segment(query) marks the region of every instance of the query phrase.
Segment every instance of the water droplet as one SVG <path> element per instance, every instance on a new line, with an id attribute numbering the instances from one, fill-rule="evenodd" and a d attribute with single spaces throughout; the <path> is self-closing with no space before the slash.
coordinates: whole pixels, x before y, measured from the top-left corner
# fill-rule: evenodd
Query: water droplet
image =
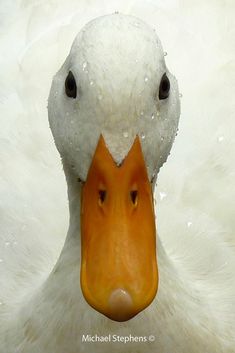
<path id="1" fill-rule="evenodd" d="M 164 56 L 167 56 L 168 53 L 166 52 L 164 52 Z"/>
<path id="2" fill-rule="evenodd" d="M 160 116 L 160 112 L 158 110 L 156 114 L 157 116 L 158 118 Z"/>
<path id="3" fill-rule="evenodd" d="M 0 301 L 0 306 L 3 305 L 3 302 Z"/>
<path id="4" fill-rule="evenodd" d="M 100 95 L 98 95 L 98 99 L 101 100 L 103 99 L 103 97 L 100 93 Z"/>
<path id="5" fill-rule="evenodd" d="M 138 63 L 138 59 L 135 59 L 135 62 Z"/>
<path id="6" fill-rule="evenodd" d="M 72 125 L 74 122 L 73 118 L 70 122 Z"/>
<path id="7" fill-rule="evenodd" d="M 162 135 L 160 139 L 162 140 L 160 141 L 164 141 L 164 137 Z"/>
<path id="8" fill-rule="evenodd" d="M 137 22 L 135 22 L 134 25 L 135 27 L 139 27 L 139 23 Z"/>
<path id="9" fill-rule="evenodd" d="M 5 247 L 6 245 L 8 247 L 10 244 L 9 240 L 8 242 L 7 240 L 5 243 Z"/>
<path id="10" fill-rule="evenodd" d="M 222 135 L 218 137 L 218 141 L 219 143 L 223 141 L 224 139 L 224 135 L 223 137 Z"/>
<path id="11" fill-rule="evenodd" d="M 193 222 L 189 221 L 188 220 L 187 225 L 188 228 L 191 227 L 192 223 Z"/>
<path id="12" fill-rule="evenodd" d="M 17 245 L 18 243 L 19 242 L 15 241 L 14 240 L 13 245 Z"/>
<path id="13" fill-rule="evenodd" d="M 0 258 L 0 263 L 4 262 L 2 261 L 4 260 Z"/>
<path id="14" fill-rule="evenodd" d="M 85 71 L 87 66 L 87 62 L 84 62 L 82 66 L 83 71 Z"/>
<path id="15" fill-rule="evenodd" d="M 151 116 L 151 120 L 154 120 L 155 119 L 155 115 L 153 113 Z"/>
<path id="16" fill-rule="evenodd" d="M 181 93 L 179 93 L 179 98 L 182 98 L 183 96 L 183 94 Z"/>
<path id="17" fill-rule="evenodd" d="M 127 131 L 124 131 L 123 134 L 124 137 L 127 138 L 129 136 Z"/>
<path id="18" fill-rule="evenodd" d="M 72 145 L 72 141 L 71 140 L 69 144 Z"/>
<path id="19" fill-rule="evenodd" d="M 145 139 L 145 134 L 143 133 L 141 133 L 141 139 Z"/>
<path id="20" fill-rule="evenodd" d="M 148 78 L 147 75 L 144 79 L 145 82 L 148 82 Z"/>
<path id="21" fill-rule="evenodd" d="M 165 192 L 159 192 L 160 200 L 163 200 L 167 195 Z"/>
<path id="22" fill-rule="evenodd" d="M 141 119 L 144 115 L 144 112 L 142 110 L 140 113 L 140 117 Z"/>
<path id="23" fill-rule="evenodd" d="M 94 81 L 91 80 L 90 83 L 91 86 L 94 85 Z"/>

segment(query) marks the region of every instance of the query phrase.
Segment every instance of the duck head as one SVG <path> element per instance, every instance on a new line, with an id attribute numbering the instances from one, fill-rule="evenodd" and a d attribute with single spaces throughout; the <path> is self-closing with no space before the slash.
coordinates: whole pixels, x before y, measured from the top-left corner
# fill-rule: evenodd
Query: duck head
<path id="1" fill-rule="evenodd" d="M 128 320 L 147 307 L 155 297 L 158 285 L 158 273 L 156 255 L 156 232 L 153 199 L 152 195 L 154 182 L 159 169 L 166 160 L 176 134 L 180 111 L 178 88 L 176 80 L 167 69 L 161 44 L 154 30 L 137 18 L 116 14 L 98 18 L 87 24 L 75 38 L 69 56 L 53 80 L 48 107 L 50 125 L 57 148 L 63 160 L 82 182 L 81 203 L 81 288 L 86 301 L 95 309 L 111 319 L 118 321 Z"/>

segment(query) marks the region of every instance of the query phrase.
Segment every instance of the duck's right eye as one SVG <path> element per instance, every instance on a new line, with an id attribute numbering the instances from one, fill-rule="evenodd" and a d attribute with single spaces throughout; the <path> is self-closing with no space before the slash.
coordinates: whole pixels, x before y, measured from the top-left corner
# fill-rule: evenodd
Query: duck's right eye
<path id="1" fill-rule="evenodd" d="M 76 98 L 77 94 L 77 87 L 75 79 L 73 74 L 70 70 L 65 81 L 65 91 L 67 96 L 71 98 Z"/>
<path id="2" fill-rule="evenodd" d="M 170 83 L 169 79 L 166 74 L 165 72 L 161 79 L 159 90 L 159 99 L 162 100 L 168 98 L 168 97 L 170 93 Z"/>

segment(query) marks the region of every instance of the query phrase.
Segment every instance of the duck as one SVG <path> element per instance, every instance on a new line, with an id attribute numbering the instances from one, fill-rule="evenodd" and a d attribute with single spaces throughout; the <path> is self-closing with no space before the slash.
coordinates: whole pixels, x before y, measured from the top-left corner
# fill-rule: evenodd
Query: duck
<path id="1" fill-rule="evenodd" d="M 23 284 L 25 288 L 24 295 L 18 298 L 16 290 L 14 301 L 0 313 L 0 353 L 37 353 L 120 352 L 163 353 L 234 352 L 235 340 L 233 330 L 234 318 L 234 277 L 222 265 L 225 256 L 233 260 L 230 249 L 220 240 L 217 247 L 209 238 L 202 239 L 197 248 L 194 243 L 182 258 L 171 252 L 156 230 L 154 195 L 159 170 L 168 157 L 178 129 L 180 113 L 180 104 L 177 80 L 167 68 L 161 43 L 155 31 L 140 19 L 116 13 L 96 18 L 88 23 L 78 34 L 64 63 L 53 79 L 48 102 L 48 118 L 55 144 L 60 155 L 67 183 L 69 210 L 69 227 L 64 245 L 53 269 L 42 267 L 42 272 L 38 278 Z M 176 229 L 175 241 L 184 246 Z M 213 258 L 214 268 L 208 265 Z"/>

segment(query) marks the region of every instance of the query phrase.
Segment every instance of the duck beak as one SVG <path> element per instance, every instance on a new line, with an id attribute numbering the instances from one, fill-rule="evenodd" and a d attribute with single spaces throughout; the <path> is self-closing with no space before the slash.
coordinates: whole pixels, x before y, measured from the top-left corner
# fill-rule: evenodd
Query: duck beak
<path id="1" fill-rule="evenodd" d="M 114 321 L 125 321 L 130 319 L 149 305 L 156 295 L 158 284 L 158 273 L 156 257 L 156 233 L 152 189 L 149 181 L 139 138 L 138 135 L 121 166 L 117 166 L 107 148 L 101 135 L 82 192 L 81 225 L 82 260 L 81 267 L 81 287 L 86 301 L 95 309 Z"/>

